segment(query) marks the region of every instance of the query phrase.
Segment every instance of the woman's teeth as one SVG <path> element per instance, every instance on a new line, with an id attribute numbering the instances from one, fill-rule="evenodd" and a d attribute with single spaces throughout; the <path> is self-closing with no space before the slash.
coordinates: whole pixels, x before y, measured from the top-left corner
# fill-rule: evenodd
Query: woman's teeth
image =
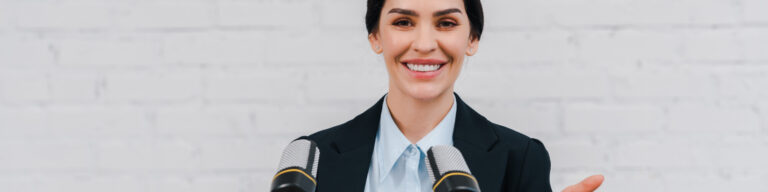
<path id="1" fill-rule="evenodd" d="M 425 64 L 427 65 L 421 64 L 415 64 L 407 63 L 406 65 L 410 70 L 424 72 L 435 71 L 439 69 L 441 65 L 439 64 L 431 64 L 433 65 Z"/>

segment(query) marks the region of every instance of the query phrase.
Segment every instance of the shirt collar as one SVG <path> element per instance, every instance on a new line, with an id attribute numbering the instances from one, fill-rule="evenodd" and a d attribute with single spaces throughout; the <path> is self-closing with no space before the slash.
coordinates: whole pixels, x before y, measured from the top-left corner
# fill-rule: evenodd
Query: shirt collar
<path id="1" fill-rule="evenodd" d="M 376 137 L 375 145 L 379 174 L 377 178 L 384 179 L 389 173 L 398 159 L 411 143 L 403 134 L 399 129 L 393 119 L 388 108 L 385 95 L 380 120 L 379 130 Z M 422 154 L 431 147 L 435 145 L 453 145 L 453 137 L 456 113 L 456 100 L 455 96 L 450 110 L 437 126 L 419 141 L 415 144 L 420 148 Z"/>

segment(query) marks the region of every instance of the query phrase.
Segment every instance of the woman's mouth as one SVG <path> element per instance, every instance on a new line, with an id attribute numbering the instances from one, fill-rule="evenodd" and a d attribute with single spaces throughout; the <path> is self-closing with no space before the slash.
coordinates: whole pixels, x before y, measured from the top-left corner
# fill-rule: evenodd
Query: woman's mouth
<path id="1" fill-rule="evenodd" d="M 401 61 L 401 63 L 407 70 L 409 75 L 414 78 L 421 79 L 431 79 L 437 76 L 441 73 L 442 69 L 447 63 L 446 61 L 437 59 L 409 59 Z"/>
<path id="2" fill-rule="evenodd" d="M 419 64 L 405 63 L 407 68 L 413 71 L 421 72 L 425 72 L 434 71 L 438 70 L 443 64 Z"/>

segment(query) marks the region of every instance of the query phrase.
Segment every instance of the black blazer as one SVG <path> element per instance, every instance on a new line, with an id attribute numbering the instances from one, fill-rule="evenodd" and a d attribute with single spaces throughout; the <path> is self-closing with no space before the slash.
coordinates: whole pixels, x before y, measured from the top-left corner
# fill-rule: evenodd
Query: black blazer
<path id="1" fill-rule="evenodd" d="M 456 95 L 457 110 L 453 136 L 454 146 L 460 150 L 483 192 L 493 192 L 532 191 L 536 192 L 551 191 L 549 178 L 550 168 L 550 160 L 547 151 L 540 141 L 529 137 L 503 126 L 492 123 L 468 106 Z M 334 127 L 320 131 L 308 136 L 317 143 L 320 151 L 320 158 L 317 178 L 318 184 L 317 192 L 363 192 L 378 129 L 383 97 L 376 104 L 350 121 Z"/>

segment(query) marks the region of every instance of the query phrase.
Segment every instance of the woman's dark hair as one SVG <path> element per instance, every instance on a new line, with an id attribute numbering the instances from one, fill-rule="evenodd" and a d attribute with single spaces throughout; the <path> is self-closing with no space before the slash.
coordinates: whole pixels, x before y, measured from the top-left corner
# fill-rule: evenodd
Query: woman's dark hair
<path id="1" fill-rule="evenodd" d="M 470 36 L 474 39 L 479 40 L 483 29 L 484 16 L 482 6 L 480 0 L 463 0 L 466 12 L 468 16 L 470 23 Z M 368 34 L 372 34 L 378 29 L 378 25 L 380 17 L 385 1 L 386 0 L 367 0 L 367 10 L 365 18 L 366 22 L 366 26 Z"/>

